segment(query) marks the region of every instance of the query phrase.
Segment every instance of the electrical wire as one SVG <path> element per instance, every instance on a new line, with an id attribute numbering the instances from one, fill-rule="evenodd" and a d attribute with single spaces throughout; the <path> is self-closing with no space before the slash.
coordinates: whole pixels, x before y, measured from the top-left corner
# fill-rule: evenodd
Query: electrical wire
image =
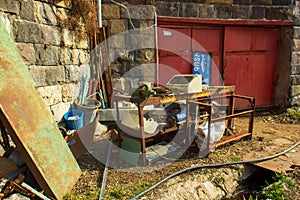
<path id="1" fill-rule="evenodd" d="M 252 163 L 261 162 L 275 158 L 288 152 L 300 145 L 300 142 L 299 142 L 295 144 L 288 149 L 276 154 L 275 155 L 262 158 L 254 159 L 253 160 L 241 161 L 232 162 L 213 164 L 207 164 L 197 165 L 182 169 L 174 173 L 167 176 L 158 182 L 148 188 L 130 199 L 130 200 L 134 200 L 137 199 L 145 194 L 150 191 L 157 187 L 161 184 L 169 179 L 186 172 L 202 168 L 217 167 L 222 167 L 232 165 L 243 164 Z"/>

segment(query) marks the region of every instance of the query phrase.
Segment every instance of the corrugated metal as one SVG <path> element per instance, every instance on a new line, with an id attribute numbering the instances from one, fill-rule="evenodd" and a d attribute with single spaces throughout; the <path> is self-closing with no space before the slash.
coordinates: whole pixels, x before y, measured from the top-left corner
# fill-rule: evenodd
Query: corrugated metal
<path id="1" fill-rule="evenodd" d="M 21 155 L 41 187 L 45 190 L 45 194 L 56 199 L 62 199 L 63 195 L 70 191 L 80 176 L 81 170 L 64 140 L 49 110 L 46 106 L 39 92 L 34 86 L 34 82 L 31 76 L 21 58 L 14 43 L 7 32 L 2 21 L 0 19 L 0 81 L 0 118 L 4 125 L 8 130 Z"/>

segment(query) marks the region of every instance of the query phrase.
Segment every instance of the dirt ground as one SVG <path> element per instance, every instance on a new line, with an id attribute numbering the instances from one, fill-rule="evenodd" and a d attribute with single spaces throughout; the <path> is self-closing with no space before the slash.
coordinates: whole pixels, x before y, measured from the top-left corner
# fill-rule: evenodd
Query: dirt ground
<path id="1" fill-rule="evenodd" d="M 230 162 L 238 160 L 244 160 L 248 155 L 248 158 L 260 158 L 265 156 L 269 156 L 287 149 L 296 143 L 300 141 L 300 123 L 299 119 L 291 119 L 282 114 L 280 115 L 273 115 L 269 113 L 259 113 L 254 120 L 254 128 L 253 135 L 251 140 L 241 140 L 219 147 L 210 153 L 207 158 L 197 159 L 186 159 L 178 161 L 157 169 L 146 171 L 142 173 L 135 173 L 142 169 L 138 167 L 131 168 L 127 171 L 112 169 L 109 170 L 105 189 L 105 199 L 128 199 L 147 188 L 168 175 L 173 173 L 178 170 L 197 164 L 218 163 Z M 102 174 L 105 166 L 88 154 L 83 154 L 78 161 L 83 172 L 81 177 L 70 194 L 66 196 L 66 199 L 98 199 L 102 180 Z M 291 193 L 292 199 L 300 199 L 300 169 L 299 166 L 291 165 L 291 169 L 285 174 L 294 180 L 296 186 Z M 148 199 L 159 199 L 159 193 L 167 192 L 167 183 L 161 185 L 146 195 Z M 236 130 L 243 129 L 248 126 L 248 118 L 239 118 L 235 120 Z M 202 170 L 197 170 L 180 175 L 180 179 L 187 179 L 195 174 L 208 173 L 208 171 Z M 194 157 L 198 154 L 190 150 L 189 156 Z M 300 151 L 299 145 L 293 152 L 296 153 Z"/>

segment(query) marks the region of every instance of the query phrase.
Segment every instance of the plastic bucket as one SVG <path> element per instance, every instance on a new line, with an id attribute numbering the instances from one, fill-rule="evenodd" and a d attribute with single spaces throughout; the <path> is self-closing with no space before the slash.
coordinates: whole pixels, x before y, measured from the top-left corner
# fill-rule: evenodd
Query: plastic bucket
<path id="1" fill-rule="evenodd" d="M 64 118 L 66 121 L 68 128 L 73 130 L 77 130 L 81 128 L 82 126 L 83 128 L 83 121 L 84 113 L 80 110 L 69 110 L 68 112 L 64 114 Z"/>
<path id="2" fill-rule="evenodd" d="M 78 104 L 80 103 L 75 102 L 75 109 L 76 109 L 80 110 L 84 112 L 84 117 L 83 121 L 84 125 L 86 125 L 90 122 L 94 120 L 95 114 L 94 116 L 94 112 L 97 112 L 98 109 L 101 108 L 101 102 L 95 99 L 90 98 L 86 98 L 83 104 Z"/>

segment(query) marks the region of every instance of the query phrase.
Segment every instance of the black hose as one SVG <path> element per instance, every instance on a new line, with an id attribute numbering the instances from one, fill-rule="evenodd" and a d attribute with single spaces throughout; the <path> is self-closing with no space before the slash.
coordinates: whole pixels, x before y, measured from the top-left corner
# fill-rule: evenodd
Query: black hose
<path id="1" fill-rule="evenodd" d="M 145 194 L 158 186 L 169 179 L 185 172 L 190 171 L 197 169 L 203 168 L 214 167 L 221 167 L 226 166 L 239 164 L 243 164 L 252 163 L 261 162 L 275 158 L 288 152 L 297 147 L 300 143 L 300 142 L 299 142 L 295 144 L 288 149 L 279 153 L 275 154 L 275 155 L 263 158 L 256 159 L 244 161 L 229 162 L 225 163 L 213 164 L 205 164 L 193 166 L 186 168 L 180 170 L 174 173 L 167 176 L 163 179 L 138 194 L 130 199 L 130 200 L 134 200 L 144 195 Z"/>

